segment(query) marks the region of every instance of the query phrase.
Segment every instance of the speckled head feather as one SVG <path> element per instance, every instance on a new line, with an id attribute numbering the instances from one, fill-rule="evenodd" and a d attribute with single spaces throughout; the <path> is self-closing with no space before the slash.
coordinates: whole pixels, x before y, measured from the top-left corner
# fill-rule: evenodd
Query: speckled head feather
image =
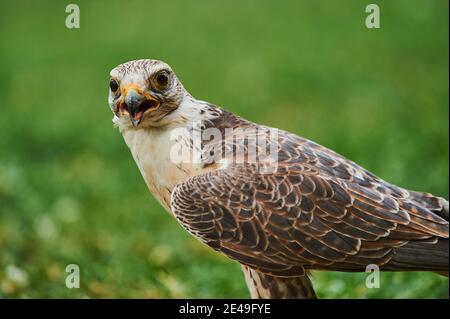
<path id="1" fill-rule="evenodd" d="M 121 126 L 131 127 L 133 123 L 131 120 L 133 111 L 143 118 L 139 122 L 140 127 L 161 125 L 160 120 L 176 109 L 189 94 L 185 89 L 169 65 L 159 60 L 141 59 L 143 60 L 136 60 L 121 64 L 114 68 L 110 73 L 109 106 L 116 116 L 115 123 Z M 163 86 L 158 84 L 158 76 L 164 76 L 168 83 Z M 111 81 L 113 81 L 117 87 L 111 87 Z M 134 105 L 135 109 L 131 109 Z"/>

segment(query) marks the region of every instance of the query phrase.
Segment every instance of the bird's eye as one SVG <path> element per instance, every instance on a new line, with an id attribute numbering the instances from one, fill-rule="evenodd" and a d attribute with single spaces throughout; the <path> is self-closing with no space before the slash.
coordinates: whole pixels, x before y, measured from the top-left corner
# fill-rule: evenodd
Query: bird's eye
<path id="1" fill-rule="evenodd" d="M 165 89 L 169 82 L 169 75 L 167 71 L 160 71 L 162 72 L 157 73 L 154 78 L 154 81 L 158 89 Z"/>
<path id="2" fill-rule="evenodd" d="M 111 79 L 109 85 L 110 88 L 113 93 L 117 91 L 119 87 L 119 86 L 118 82 L 114 79 Z"/>

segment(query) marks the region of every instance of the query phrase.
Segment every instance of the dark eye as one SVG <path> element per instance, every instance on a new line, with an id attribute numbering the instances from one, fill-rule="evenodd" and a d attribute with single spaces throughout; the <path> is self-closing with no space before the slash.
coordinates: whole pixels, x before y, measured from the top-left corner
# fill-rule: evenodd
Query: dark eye
<path id="1" fill-rule="evenodd" d="M 163 89 L 168 85 L 169 81 L 169 74 L 166 72 L 168 71 L 160 71 L 155 77 L 155 81 L 158 87 L 158 88 Z"/>
<path id="2" fill-rule="evenodd" d="M 119 86 L 118 82 L 114 79 L 111 79 L 109 85 L 110 88 L 112 92 L 116 92 L 118 90 Z"/>

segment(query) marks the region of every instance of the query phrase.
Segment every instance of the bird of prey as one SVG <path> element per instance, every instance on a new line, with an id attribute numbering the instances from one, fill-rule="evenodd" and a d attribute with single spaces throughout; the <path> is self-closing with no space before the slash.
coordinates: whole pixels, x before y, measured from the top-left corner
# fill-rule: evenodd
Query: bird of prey
<path id="1" fill-rule="evenodd" d="M 448 275 L 449 261 L 449 205 L 447 200 L 428 193 L 407 190 L 389 183 L 340 155 L 311 141 L 288 132 L 256 124 L 210 103 L 195 99 L 183 86 L 170 66 L 161 61 L 144 59 L 123 63 L 111 70 L 109 84 L 109 105 L 114 114 L 113 122 L 119 129 L 150 191 L 166 210 L 189 232 L 208 246 L 239 262 L 242 266 L 252 298 L 316 298 L 315 293 L 308 276 L 309 270 L 326 270 L 350 272 L 365 271 L 368 265 L 377 265 L 381 271 L 431 271 Z M 194 160 L 174 160 L 177 145 L 200 155 Z M 260 151 L 270 149 L 276 156 L 276 161 L 263 156 L 251 161 L 247 160 L 256 148 Z M 207 132 L 210 128 L 222 134 L 222 139 L 194 138 L 193 134 Z M 260 137 L 265 138 L 266 144 L 257 142 Z M 235 156 L 239 148 L 245 156 Z M 240 132 L 226 135 L 228 129 Z"/>

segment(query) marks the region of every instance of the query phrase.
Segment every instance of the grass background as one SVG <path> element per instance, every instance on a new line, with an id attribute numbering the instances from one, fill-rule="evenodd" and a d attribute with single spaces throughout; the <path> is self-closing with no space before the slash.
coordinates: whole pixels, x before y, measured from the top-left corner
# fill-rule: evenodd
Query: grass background
<path id="1" fill-rule="evenodd" d="M 107 99 L 109 70 L 120 63 L 137 58 L 158 58 L 170 63 L 193 96 L 218 104 L 251 120 L 295 132 L 337 151 L 391 182 L 412 189 L 432 192 L 448 199 L 448 73 L 448 0 L 415 0 L 375 1 L 381 8 L 381 29 L 369 30 L 364 26 L 366 1 L 206 1 L 76 1 L 81 10 L 81 29 L 65 29 L 65 1 L 2 1 L 0 8 L 0 297 L 102 298 L 215 297 L 249 297 L 238 265 L 203 246 L 185 232 L 150 196 L 126 146 L 117 130 L 113 129 Z M 321 298 L 448 298 L 448 279 L 429 273 L 382 273 L 380 289 L 365 289 L 365 274 L 318 273 L 314 274 L 314 283 Z M 81 267 L 81 289 L 65 288 L 65 266 L 72 262 Z"/>

